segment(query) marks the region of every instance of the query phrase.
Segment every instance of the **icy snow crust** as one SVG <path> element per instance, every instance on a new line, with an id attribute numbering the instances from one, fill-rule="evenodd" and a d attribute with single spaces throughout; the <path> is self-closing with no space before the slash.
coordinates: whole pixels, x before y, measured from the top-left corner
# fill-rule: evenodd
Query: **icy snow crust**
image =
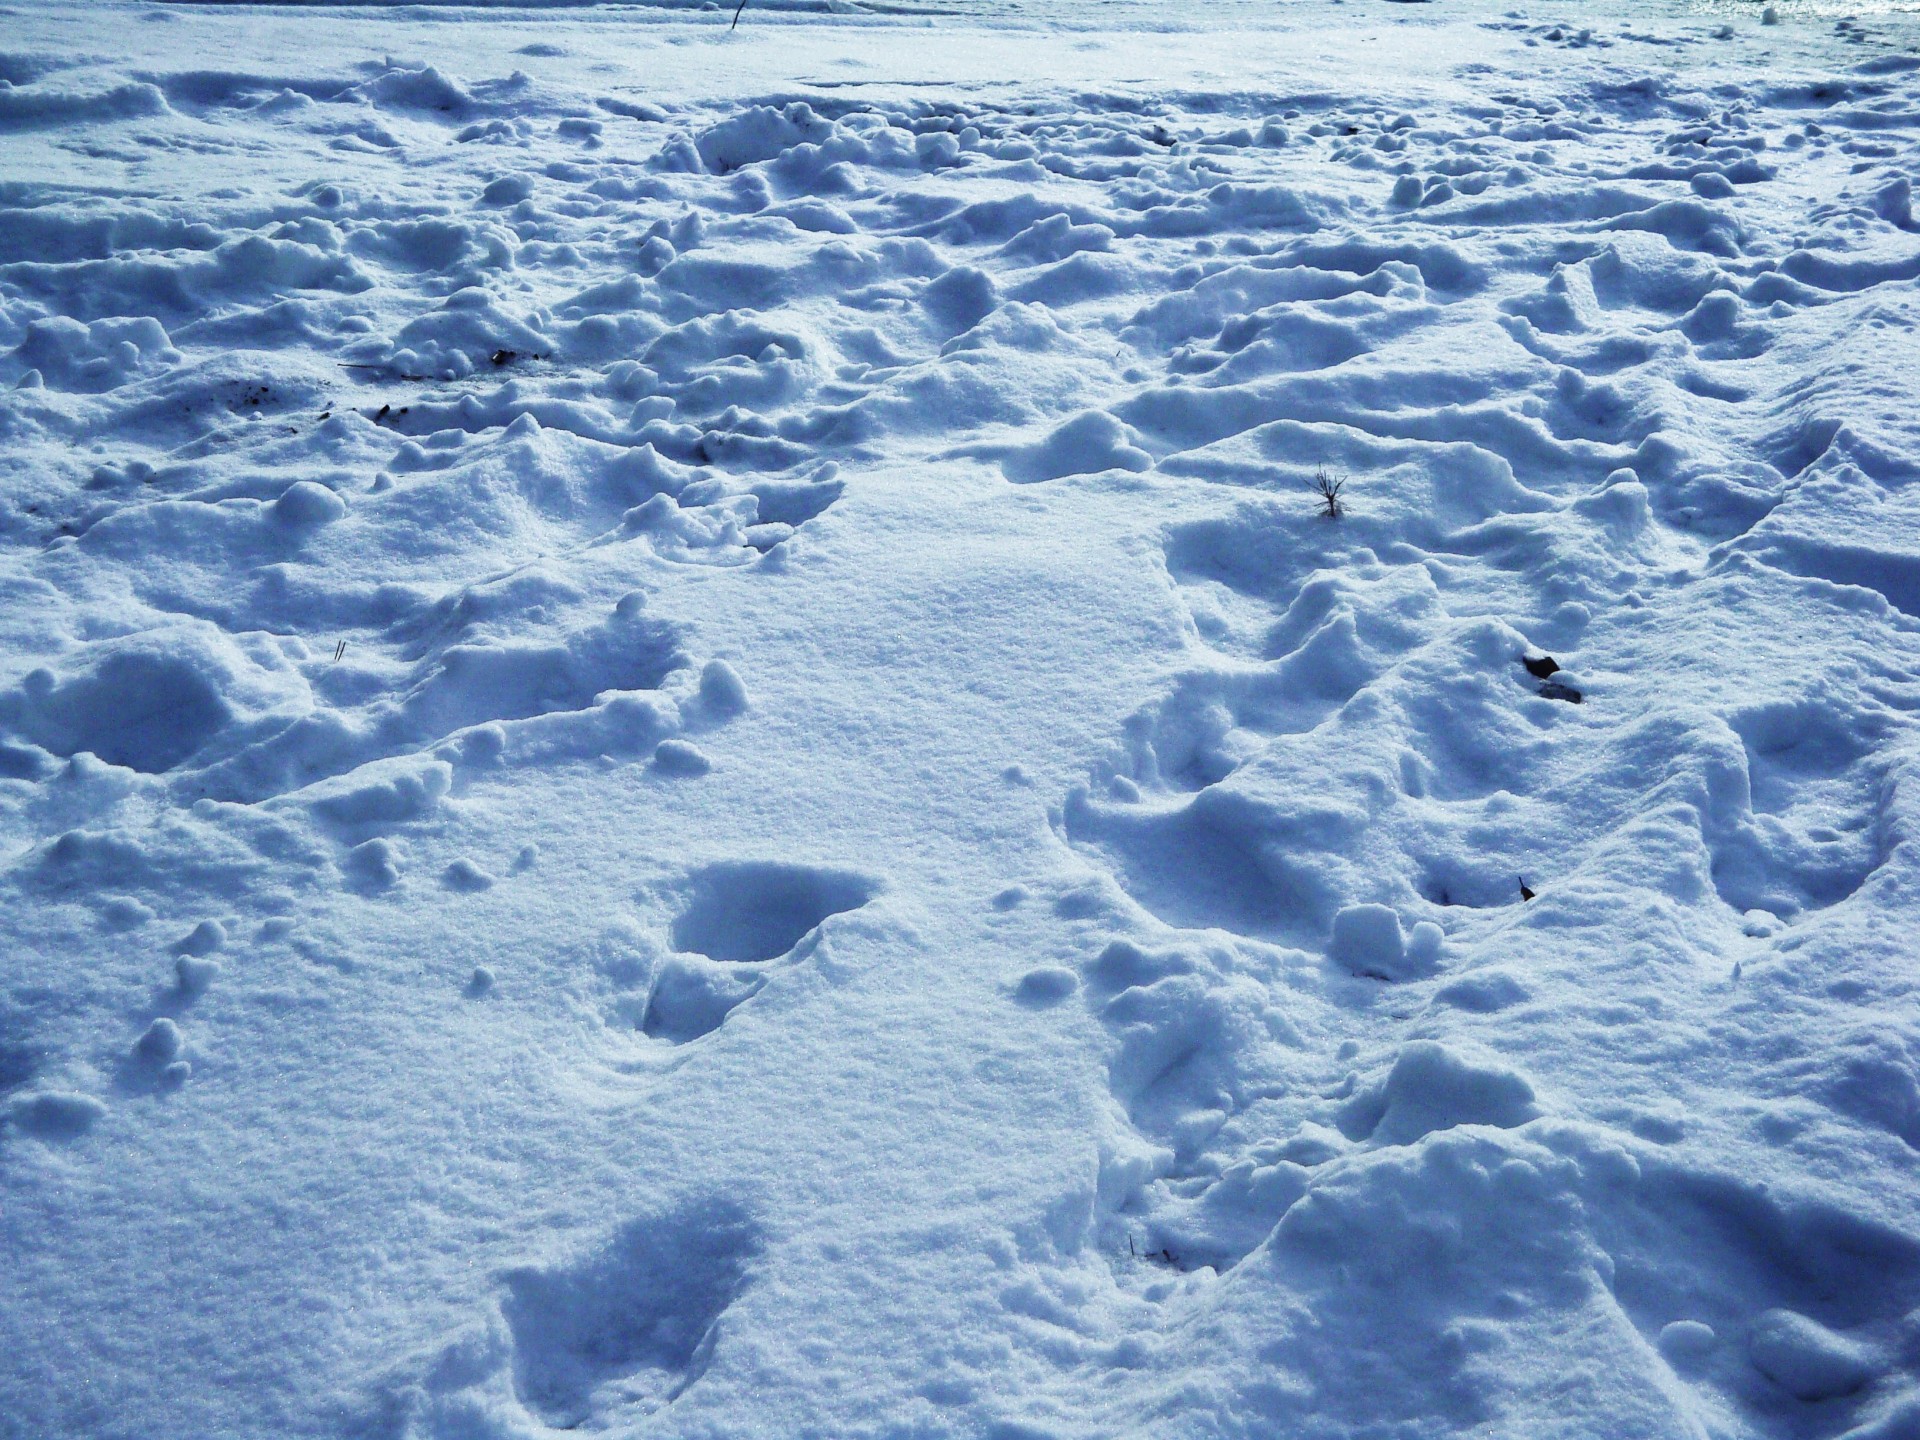
<path id="1" fill-rule="evenodd" d="M 1309 4 L 1179 34 L 900 20 L 570 12 L 564 18 L 39 4 L 0 25 L 0 1436 L 1525 1436 L 1920 1436 L 1920 848 L 1920 420 L 1915 420 L 1920 64 L 1907 22 L 1428 10 Z"/>

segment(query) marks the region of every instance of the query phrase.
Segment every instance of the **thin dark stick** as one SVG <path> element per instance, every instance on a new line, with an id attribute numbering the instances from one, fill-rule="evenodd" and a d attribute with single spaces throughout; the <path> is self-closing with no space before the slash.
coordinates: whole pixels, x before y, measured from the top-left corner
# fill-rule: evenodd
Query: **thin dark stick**
<path id="1" fill-rule="evenodd" d="M 1307 486 L 1320 498 L 1320 514 L 1329 519 L 1340 519 L 1344 512 L 1343 495 L 1347 477 L 1329 475 L 1324 466 L 1317 467 L 1313 480 Z"/>
<path id="2" fill-rule="evenodd" d="M 729 30 L 730 35 L 737 28 L 738 22 L 747 4 L 747 0 L 740 0 L 740 3 L 736 10 L 731 24 Z"/>

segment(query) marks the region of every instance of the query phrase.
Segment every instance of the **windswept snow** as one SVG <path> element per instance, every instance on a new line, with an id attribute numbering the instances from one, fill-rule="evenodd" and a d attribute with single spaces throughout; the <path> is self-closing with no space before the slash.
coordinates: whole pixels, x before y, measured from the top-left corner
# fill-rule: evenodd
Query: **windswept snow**
<path id="1" fill-rule="evenodd" d="M 4 12 L 0 43 L 0 1436 L 530 1437 L 563 1432 L 730 1437 L 1672 1436 L 1903 1440 L 1920 1434 L 1920 341 L 1920 34 L 1903 15 L 1431 6 L 866 10 L 621 8 L 332 10 L 61 1 Z"/>

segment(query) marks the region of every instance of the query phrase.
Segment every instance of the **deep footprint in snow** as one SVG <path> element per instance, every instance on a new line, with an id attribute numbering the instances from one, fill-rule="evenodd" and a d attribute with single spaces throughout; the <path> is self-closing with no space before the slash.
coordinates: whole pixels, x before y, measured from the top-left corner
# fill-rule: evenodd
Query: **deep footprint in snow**
<path id="1" fill-rule="evenodd" d="M 566 1266 L 511 1270 L 501 1308 L 512 1334 L 514 1387 L 521 1401 L 548 1425 L 562 1429 L 603 1426 L 639 1418 L 673 1402 L 704 1373 L 713 1356 L 717 1321 L 743 1290 L 763 1241 L 748 1212 L 725 1196 L 709 1198 L 627 1224 L 597 1250 Z"/>
<path id="2" fill-rule="evenodd" d="M 1595 1238 L 1613 1260 L 1612 1291 L 1622 1309 L 1681 1377 L 1726 1396 L 1767 1434 L 1908 1434 L 1904 1428 L 1852 1430 L 1864 1417 L 1855 1406 L 1904 1389 L 1913 1354 L 1912 1308 L 1920 1298 L 1920 1241 L 1859 1214 L 1819 1199 L 1790 1200 L 1775 1196 L 1767 1186 L 1643 1159 L 1634 1185 L 1589 1207 Z"/>
<path id="3" fill-rule="evenodd" d="M 647 1035 L 681 1044 L 709 1033 L 764 986 L 773 963 L 801 952 L 828 919 L 866 904 L 878 891 L 875 882 L 858 874 L 779 862 L 737 861 L 714 864 L 692 875 L 685 904 L 669 929 L 673 952 L 657 970 L 641 1027 Z"/>
<path id="4" fill-rule="evenodd" d="M 54 753 L 69 756 L 87 750 L 109 763 L 152 774 L 167 771 L 191 756 L 228 718 L 228 710 L 212 684 L 189 664 L 154 654 L 112 655 L 88 673 L 58 685 L 46 671 L 29 675 L 20 706 L 20 728 Z"/>
<path id="5" fill-rule="evenodd" d="M 277 728 L 298 705 L 300 682 L 289 663 L 257 646 L 247 647 L 203 623 L 190 622 L 94 643 L 64 657 L 60 673 L 42 666 L 26 674 L 17 688 L 0 694 L 0 730 L 8 730 L 60 757 L 90 752 L 108 763 L 153 775 L 179 768 L 236 727 Z"/>
<path id="6" fill-rule="evenodd" d="M 1880 722 L 1858 712 L 1845 719 L 1823 697 L 1751 707 L 1733 714 L 1729 721 L 1744 750 L 1749 806 L 1725 806 L 1709 836 L 1714 849 L 1713 878 L 1723 898 L 1738 911 L 1762 910 L 1785 918 L 1837 904 L 1857 892 L 1888 854 L 1885 763 L 1876 764 L 1875 746 Z"/>
<path id="7" fill-rule="evenodd" d="M 693 879 L 690 901 L 671 927 L 675 949 L 723 962 L 746 963 L 773 960 L 785 955 L 830 916 L 858 907 L 873 896 L 873 883 L 858 876 L 819 868 L 775 862 L 724 862 L 699 871 Z"/>

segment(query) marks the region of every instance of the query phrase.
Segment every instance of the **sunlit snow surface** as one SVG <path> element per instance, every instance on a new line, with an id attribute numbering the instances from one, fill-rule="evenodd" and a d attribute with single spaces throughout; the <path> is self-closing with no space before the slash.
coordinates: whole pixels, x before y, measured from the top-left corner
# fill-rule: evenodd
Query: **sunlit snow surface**
<path id="1" fill-rule="evenodd" d="M 1428 5 L 1040 6 L 977 3 L 941 15 L 660 9 L 366 10 L 36 3 L 0 15 L 0 1437 L 709 1437 L 1877 1437 L 1920 1436 L 1920 343 L 1920 30 L 1873 10 Z"/>

